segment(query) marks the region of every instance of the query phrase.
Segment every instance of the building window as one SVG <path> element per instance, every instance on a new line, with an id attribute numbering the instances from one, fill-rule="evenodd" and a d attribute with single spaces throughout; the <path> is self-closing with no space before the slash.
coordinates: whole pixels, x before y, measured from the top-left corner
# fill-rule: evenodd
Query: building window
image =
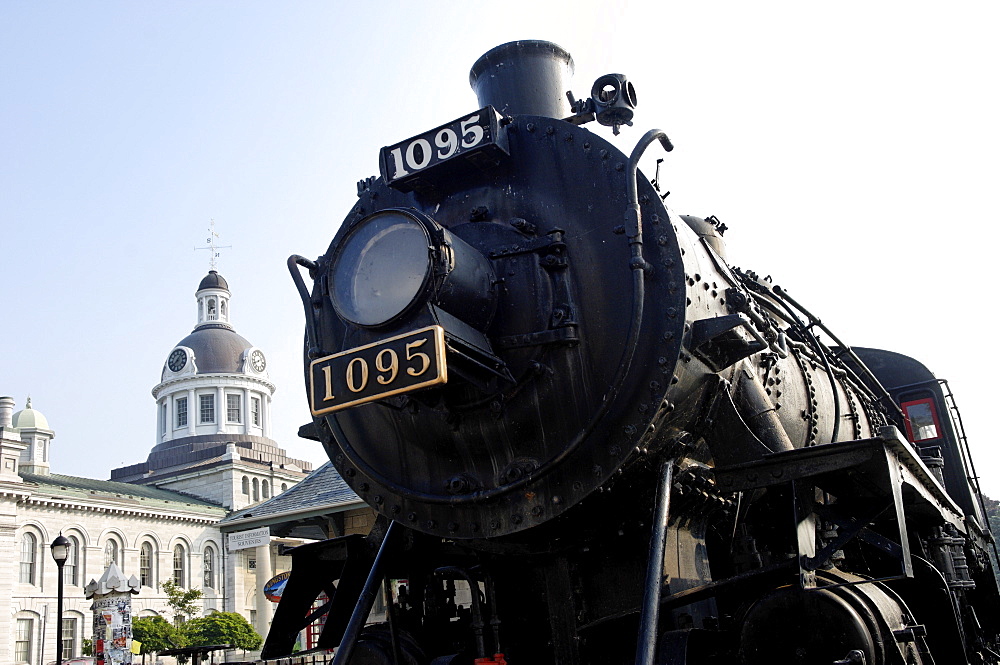
<path id="1" fill-rule="evenodd" d="M 220 309 L 221 315 L 223 320 L 225 320 L 227 315 L 226 301 L 221 299 L 220 304 Z"/>
<path id="2" fill-rule="evenodd" d="M 75 650 L 77 629 L 77 618 L 63 618 L 62 625 L 62 659 L 67 660 L 73 658 L 75 654 Z"/>
<path id="3" fill-rule="evenodd" d="M 206 546 L 203 557 L 203 586 L 206 588 L 215 589 L 214 559 L 215 555 L 214 550 L 211 546 Z"/>
<path id="4" fill-rule="evenodd" d="M 281 486 L 281 491 L 284 492 L 288 489 L 286 488 L 288 488 L 286 483 L 282 483 Z"/>
<path id="5" fill-rule="evenodd" d="M 30 663 L 32 659 L 32 652 L 33 620 L 29 618 L 19 618 L 17 621 L 14 650 L 14 661 L 17 663 Z"/>
<path id="6" fill-rule="evenodd" d="M 186 427 L 188 423 L 188 405 L 186 396 L 176 399 L 176 427 Z"/>
<path id="7" fill-rule="evenodd" d="M 200 423 L 215 423 L 215 414 L 214 395 L 200 395 Z"/>
<path id="8" fill-rule="evenodd" d="M 152 567 L 153 557 L 153 552 L 152 545 L 148 542 L 144 542 L 140 549 L 140 582 L 141 586 L 149 587 L 153 587 L 153 571 Z"/>
<path id="9" fill-rule="evenodd" d="M 248 477 L 244 476 L 242 478 L 242 492 L 244 496 L 250 496 L 249 481 Z"/>
<path id="10" fill-rule="evenodd" d="M 230 394 L 226 396 L 227 404 L 227 422 L 234 423 L 241 423 L 241 403 L 240 396 Z"/>
<path id="11" fill-rule="evenodd" d="M 266 499 L 270 497 L 270 486 L 268 480 L 262 480 L 261 486 L 262 498 Z"/>
<path id="12" fill-rule="evenodd" d="M 120 567 L 118 543 L 114 540 L 109 538 L 105 545 L 104 554 L 104 567 L 108 568 L 113 562 Z"/>
<path id="13" fill-rule="evenodd" d="M 259 398 L 255 397 L 251 397 L 252 424 L 259 427 L 261 424 L 261 418 L 260 407 L 261 403 Z"/>
<path id="14" fill-rule="evenodd" d="M 207 302 L 207 314 L 208 312 L 207 320 L 212 321 L 217 320 L 216 303 L 215 299 L 209 299 Z"/>
<path id="15" fill-rule="evenodd" d="M 21 544 L 20 573 L 20 583 L 35 584 L 36 580 L 37 539 L 33 533 L 24 533 L 22 537 Z"/>
<path id="16" fill-rule="evenodd" d="M 68 585 L 77 585 L 79 576 L 79 540 L 74 536 L 68 536 L 69 545 L 68 550 L 68 555 L 63 567 L 64 583 Z"/>
<path id="17" fill-rule="evenodd" d="M 252 499 L 254 502 L 259 501 L 260 497 L 259 492 L 259 481 L 255 477 L 252 481 L 253 492 Z"/>
<path id="18" fill-rule="evenodd" d="M 161 404 L 161 434 L 165 434 L 167 429 L 167 406 L 166 402 Z"/>
<path id="19" fill-rule="evenodd" d="M 185 587 L 185 551 L 183 545 L 177 544 L 173 551 L 173 580 L 176 585 L 180 587 Z"/>

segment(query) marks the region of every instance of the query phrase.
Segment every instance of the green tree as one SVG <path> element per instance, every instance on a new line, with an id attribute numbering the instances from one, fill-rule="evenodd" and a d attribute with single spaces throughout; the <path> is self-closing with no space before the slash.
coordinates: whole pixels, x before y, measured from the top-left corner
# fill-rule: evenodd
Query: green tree
<path id="1" fill-rule="evenodd" d="M 216 611 L 207 616 L 193 619 L 186 623 L 183 629 L 189 646 L 230 645 L 245 651 L 253 651 L 259 649 L 263 642 L 263 638 L 258 634 L 254 630 L 243 616 L 234 612 L 220 612 Z"/>
<path id="2" fill-rule="evenodd" d="M 199 611 L 196 602 L 202 598 L 203 592 L 198 589 L 184 589 L 173 582 L 173 580 L 167 580 L 162 585 L 162 589 L 167 595 L 167 601 L 174 613 L 174 621 L 176 625 L 180 625 Z"/>
<path id="3" fill-rule="evenodd" d="M 986 511 L 986 516 L 988 520 L 988 526 L 996 539 L 1000 540 L 1000 502 L 999 502 L 983 495 L 983 501 Z"/>
<path id="4" fill-rule="evenodd" d="M 185 646 L 184 634 L 162 617 L 158 616 L 144 617 L 135 619 L 132 624 L 133 634 L 133 639 L 138 640 L 142 644 L 140 653 L 145 654 L 158 652 L 173 648 Z"/>

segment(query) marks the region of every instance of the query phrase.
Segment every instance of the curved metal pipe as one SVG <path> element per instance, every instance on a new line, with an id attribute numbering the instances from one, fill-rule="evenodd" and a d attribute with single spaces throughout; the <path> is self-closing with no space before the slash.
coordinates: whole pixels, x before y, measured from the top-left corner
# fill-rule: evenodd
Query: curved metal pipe
<path id="1" fill-rule="evenodd" d="M 633 270 L 639 269 L 648 270 L 652 267 L 645 262 L 642 252 L 642 239 L 641 216 L 637 190 L 637 174 L 639 161 L 644 152 L 653 142 L 658 140 L 666 152 L 673 151 L 673 145 L 663 130 L 653 129 L 646 132 L 633 149 L 627 164 L 627 194 L 630 205 L 625 214 L 625 228 L 632 250 L 631 266 Z"/>
<path id="2" fill-rule="evenodd" d="M 476 642 L 477 658 L 486 658 L 486 653 L 483 633 L 485 625 L 483 618 L 478 583 L 468 572 L 458 566 L 446 566 L 435 569 L 434 574 L 443 577 L 448 576 L 457 577 L 466 581 L 470 588 L 472 623 L 473 630 Z"/>
<path id="3" fill-rule="evenodd" d="M 318 338 L 312 308 L 312 300 L 299 270 L 298 265 L 307 268 L 311 274 L 318 268 L 316 263 L 299 255 L 291 255 L 287 260 L 287 266 L 298 291 L 303 304 L 307 331 L 306 349 L 310 358 L 318 358 L 322 352 Z"/>

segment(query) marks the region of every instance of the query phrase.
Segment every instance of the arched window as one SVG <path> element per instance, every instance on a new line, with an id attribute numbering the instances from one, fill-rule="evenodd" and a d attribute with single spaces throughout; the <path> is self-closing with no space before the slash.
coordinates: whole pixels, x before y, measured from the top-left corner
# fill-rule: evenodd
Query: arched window
<path id="1" fill-rule="evenodd" d="M 252 500 L 256 502 L 260 500 L 259 487 L 259 482 L 257 478 L 254 478 L 252 481 L 253 492 L 252 496 Z"/>
<path id="2" fill-rule="evenodd" d="M 114 562 L 120 569 L 121 566 L 118 543 L 113 538 L 109 538 L 106 543 L 104 551 L 104 567 L 107 568 Z"/>
<path id="3" fill-rule="evenodd" d="M 262 496 L 265 500 L 270 497 L 270 483 L 266 480 L 262 480 L 261 487 Z"/>
<path id="4" fill-rule="evenodd" d="M 203 301 L 199 300 L 198 305 L 198 320 L 200 323 L 203 319 Z"/>
<path id="5" fill-rule="evenodd" d="M 36 584 L 37 539 L 34 534 L 27 532 L 22 535 L 21 546 L 20 571 L 20 582 L 33 585 Z"/>
<path id="6" fill-rule="evenodd" d="M 209 299 L 207 302 L 207 314 L 208 312 L 207 320 L 212 321 L 217 320 L 216 303 L 215 299 Z"/>
<path id="7" fill-rule="evenodd" d="M 147 541 L 142 544 L 140 548 L 140 582 L 141 586 L 150 587 L 154 587 L 153 568 L 153 551 L 152 544 Z"/>
<path id="8" fill-rule="evenodd" d="M 287 485 L 286 483 L 282 483 L 281 486 L 281 491 L 283 492 L 287 490 Z"/>
<path id="9" fill-rule="evenodd" d="M 183 544 L 177 544 L 173 551 L 173 580 L 176 585 L 180 587 L 185 587 L 185 566 L 186 554 Z"/>
<path id="10" fill-rule="evenodd" d="M 247 496 L 250 496 L 249 481 L 248 477 L 244 476 L 242 478 L 242 493 Z"/>
<path id="11" fill-rule="evenodd" d="M 215 556 L 214 547 L 213 549 L 210 545 L 205 547 L 203 558 L 203 587 L 213 589 L 215 588 L 215 574 L 214 570 Z"/>
<path id="12" fill-rule="evenodd" d="M 227 315 L 226 301 L 221 299 L 220 304 L 220 310 L 222 319 L 225 320 Z"/>
<path id="13" fill-rule="evenodd" d="M 63 566 L 64 583 L 70 585 L 79 585 L 79 561 L 80 543 L 79 539 L 72 535 L 68 537 L 69 545 L 67 558 Z"/>

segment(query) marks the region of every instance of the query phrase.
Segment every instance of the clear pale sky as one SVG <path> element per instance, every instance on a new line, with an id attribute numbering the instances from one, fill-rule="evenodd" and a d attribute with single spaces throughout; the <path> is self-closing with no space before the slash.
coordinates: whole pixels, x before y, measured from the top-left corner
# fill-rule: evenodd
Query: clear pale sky
<path id="1" fill-rule="evenodd" d="M 683 2 L 381 2 L 0 2 L 0 394 L 14 396 L 19 410 L 28 394 L 55 431 L 52 471 L 107 479 L 111 467 L 143 461 L 157 439 L 152 395 L 168 351 L 195 325 L 194 290 L 209 266 L 203 247 L 213 217 L 225 246 L 218 267 L 233 289 L 232 314 L 236 330 L 267 353 L 274 383 L 274 437 L 294 456 L 322 462 L 319 444 L 297 440 L 295 430 L 309 419 L 300 367 L 303 313 L 284 261 L 292 254 L 321 255 L 355 199 L 356 181 L 378 172 L 377 149 L 446 122 L 478 107 L 467 80 L 472 62 L 493 46 L 516 39 L 551 39 L 574 54 L 576 97 L 586 96 L 595 77 L 623 71 L 638 89 L 637 123 L 616 141 L 626 153 L 647 128 L 663 127 L 676 145 L 661 172 L 674 211 L 721 218 L 733 263 L 772 277 L 852 345 L 888 348 L 919 358 L 955 391 L 986 493 L 1000 498 L 1000 457 L 993 433 L 997 203 L 1000 145 L 998 86 L 1000 7 L 996 2 Z"/>

